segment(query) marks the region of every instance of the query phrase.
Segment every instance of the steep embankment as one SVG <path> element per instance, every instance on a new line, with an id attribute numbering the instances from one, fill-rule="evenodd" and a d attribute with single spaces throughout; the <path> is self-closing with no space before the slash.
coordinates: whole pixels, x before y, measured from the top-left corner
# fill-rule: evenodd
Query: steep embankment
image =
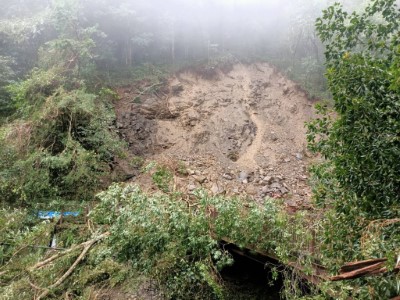
<path id="1" fill-rule="evenodd" d="M 133 86 L 119 89 L 121 100 L 116 106 L 119 133 L 128 141 L 131 152 L 136 155 L 144 155 L 147 159 L 164 162 L 181 161 L 187 166 L 190 176 L 175 179 L 175 185 L 180 190 L 191 190 L 201 186 L 209 190 L 214 194 L 245 195 L 260 201 L 266 196 L 275 197 L 284 197 L 288 206 L 295 207 L 307 204 L 310 192 L 307 183 L 307 165 L 310 160 L 306 151 L 306 130 L 304 124 L 313 114 L 312 103 L 297 85 L 284 77 L 274 68 L 266 64 L 256 64 L 248 65 L 236 64 L 231 71 L 225 73 L 218 71 L 216 77 L 211 80 L 204 79 L 192 72 L 183 72 L 169 79 L 167 84 L 154 92 L 143 93 Z M 140 182 L 140 176 L 132 179 Z"/>

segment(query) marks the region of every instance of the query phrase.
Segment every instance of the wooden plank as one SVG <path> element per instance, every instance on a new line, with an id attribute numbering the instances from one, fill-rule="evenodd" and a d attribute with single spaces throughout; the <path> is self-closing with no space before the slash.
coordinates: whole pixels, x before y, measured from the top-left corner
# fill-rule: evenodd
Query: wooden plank
<path id="1" fill-rule="evenodd" d="M 387 261 L 386 257 L 381 259 L 370 259 L 366 260 L 347 263 L 343 266 L 340 268 L 339 273 L 345 273 L 349 272 L 362 268 L 367 267 L 374 264 L 381 262 Z"/>
<path id="2" fill-rule="evenodd" d="M 366 275 L 372 272 L 380 269 L 384 266 L 384 262 L 379 262 L 374 264 L 373 264 L 366 267 L 355 270 L 331 277 L 330 280 L 333 281 L 343 280 L 352 279 L 358 278 Z"/>

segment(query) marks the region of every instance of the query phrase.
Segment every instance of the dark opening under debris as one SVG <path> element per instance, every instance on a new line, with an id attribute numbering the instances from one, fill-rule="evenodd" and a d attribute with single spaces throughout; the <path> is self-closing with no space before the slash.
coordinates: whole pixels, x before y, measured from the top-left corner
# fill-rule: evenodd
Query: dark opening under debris
<path id="1" fill-rule="evenodd" d="M 275 300 L 280 299 L 280 292 L 283 286 L 283 279 L 279 274 L 275 281 L 273 275 L 273 267 L 279 267 L 280 266 L 277 261 L 263 257 L 248 250 L 241 249 L 235 245 L 222 243 L 222 247 L 226 250 L 230 252 L 234 260 L 234 265 L 225 268 L 221 271 L 221 275 L 226 285 L 234 297 L 234 299 L 246 299 Z"/>

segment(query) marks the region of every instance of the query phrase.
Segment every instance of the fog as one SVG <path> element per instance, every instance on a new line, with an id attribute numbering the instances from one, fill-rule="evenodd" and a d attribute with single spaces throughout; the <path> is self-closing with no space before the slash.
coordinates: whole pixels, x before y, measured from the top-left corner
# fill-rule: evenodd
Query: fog
<path id="1" fill-rule="evenodd" d="M 120 0 L 93 0 L 71 1 L 28 0 L 17 1 L 3 0 L 0 18 L 11 20 L 15 18 L 36 18 L 36 24 L 31 24 L 38 34 L 41 30 L 45 33 L 43 12 L 55 3 L 66 2 L 74 3 L 79 6 L 80 21 L 88 26 L 98 25 L 99 29 L 107 35 L 107 42 L 115 59 L 121 64 L 140 63 L 144 61 L 155 62 L 174 62 L 178 60 L 198 60 L 205 59 L 216 53 L 227 52 L 240 57 L 269 56 L 278 54 L 293 55 L 317 55 L 318 40 L 315 35 L 313 25 L 323 9 L 333 2 L 329 0 L 289 0 L 285 1 L 271 0 L 266 1 L 256 0 L 194 0 L 190 1 L 176 0 L 169 1 L 159 0 L 144 1 Z M 366 1 L 344 1 L 356 7 Z"/>
<path id="2" fill-rule="evenodd" d="M 221 0 L 217 1 L 213 0 L 112 0 L 1 0 L 0 23 L 0 57 L 6 57 L 15 62 L 14 68 L 15 74 L 23 74 L 37 64 L 37 56 L 41 49 L 45 49 L 45 43 L 56 38 L 60 31 L 56 24 L 69 18 L 78 26 L 85 28 L 95 28 L 96 33 L 91 35 L 96 45 L 96 50 L 91 57 L 95 59 L 98 68 L 105 70 L 118 70 L 122 68 L 129 68 L 146 63 L 154 64 L 181 65 L 199 63 L 211 64 L 216 61 L 267 61 L 277 66 L 290 77 L 305 85 L 312 81 L 314 86 L 323 85 L 323 46 L 316 35 L 314 26 L 316 18 L 320 16 L 322 11 L 335 1 L 329 0 Z M 348 10 L 361 9 L 369 1 L 361 0 L 341 0 Z M 71 34 L 79 35 L 82 31 Z"/>

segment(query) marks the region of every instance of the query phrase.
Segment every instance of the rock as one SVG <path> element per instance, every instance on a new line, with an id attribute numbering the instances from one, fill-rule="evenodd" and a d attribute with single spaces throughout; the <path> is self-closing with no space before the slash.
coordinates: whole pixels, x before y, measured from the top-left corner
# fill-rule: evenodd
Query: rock
<path id="1" fill-rule="evenodd" d="M 263 181 L 269 184 L 272 182 L 273 178 L 272 176 L 267 176 L 263 178 Z"/>
<path id="2" fill-rule="evenodd" d="M 215 183 L 214 182 L 211 188 L 211 193 L 212 191 L 213 195 L 217 195 L 222 193 L 225 192 L 225 191 L 222 186 L 219 185 Z"/>
<path id="3" fill-rule="evenodd" d="M 248 179 L 249 176 L 247 172 L 243 171 L 242 170 L 239 174 L 239 181 L 240 181 L 244 182 L 243 181 Z"/>
<path id="4" fill-rule="evenodd" d="M 120 129 L 124 127 L 124 125 L 122 123 L 118 122 L 117 121 L 116 125 L 118 129 Z"/>
<path id="5" fill-rule="evenodd" d="M 273 132 L 271 132 L 269 136 L 271 141 L 277 141 L 278 140 L 278 136 Z"/>
<path id="6" fill-rule="evenodd" d="M 266 194 L 266 193 L 270 192 L 270 188 L 267 186 L 265 186 L 261 188 L 262 193 Z"/>
<path id="7" fill-rule="evenodd" d="M 271 188 L 278 189 L 279 190 L 283 188 L 283 186 L 279 183 L 275 182 L 271 184 L 270 187 Z"/>
<path id="8" fill-rule="evenodd" d="M 201 175 L 194 175 L 193 177 L 197 182 L 201 184 L 205 182 L 207 179 L 205 176 Z"/>
<path id="9" fill-rule="evenodd" d="M 298 206 L 296 202 L 295 201 L 287 200 L 289 201 L 285 201 L 285 205 L 289 207 L 297 207 Z"/>
<path id="10" fill-rule="evenodd" d="M 225 179 L 227 180 L 231 180 L 234 178 L 229 174 L 225 173 L 221 176 Z"/>
<path id="11" fill-rule="evenodd" d="M 249 185 L 246 189 L 246 193 L 250 195 L 256 195 L 257 193 L 257 189 L 253 186 Z"/>
<path id="12" fill-rule="evenodd" d="M 285 158 L 284 161 L 286 163 L 288 163 L 292 160 L 289 158 Z"/>
<path id="13" fill-rule="evenodd" d="M 304 157 L 303 154 L 299 153 L 296 153 L 295 156 L 297 160 L 303 160 Z"/>
<path id="14" fill-rule="evenodd" d="M 213 195 L 217 195 L 219 190 L 219 188 L 217 184 L 215 183 L 214 182 L 211 188 L 211 193 L 212 191 Z"/>
<path id="15" fill-rule="evenodd" d="M 190 191 L 192 191 L 196 189 L 196 185 L 192 183 L 190 183 L 189 185 L 188 183 L 187 189 Z"/>
<path id="16" fill-rule="evenodd" d="M 241 182 L 244 184 L 248 184 L 248 180 L 246 179 Z"/>
<path id="17" fill-rule="evenodd" d="M 287 194 L 289 191 L 287 188 L 283 187 L 279 189 L 282 194 Z"/>

